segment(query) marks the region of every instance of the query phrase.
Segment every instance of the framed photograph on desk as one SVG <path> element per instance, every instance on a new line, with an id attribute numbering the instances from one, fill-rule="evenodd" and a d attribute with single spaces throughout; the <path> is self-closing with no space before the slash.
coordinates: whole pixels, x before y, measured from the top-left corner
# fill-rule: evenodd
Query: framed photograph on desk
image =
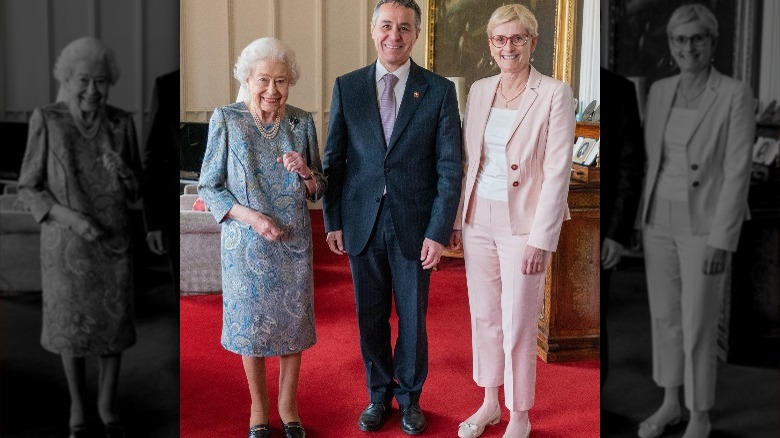
<path id="1" fill-rule="evenodd" d="M 573 147 L 572 156 L 572 162 L 586 166 L 592 165 L 595 161 L 598 151 L 598 147 L 599 141 L 596 139 L 584 137 L 578 137 Z"/>

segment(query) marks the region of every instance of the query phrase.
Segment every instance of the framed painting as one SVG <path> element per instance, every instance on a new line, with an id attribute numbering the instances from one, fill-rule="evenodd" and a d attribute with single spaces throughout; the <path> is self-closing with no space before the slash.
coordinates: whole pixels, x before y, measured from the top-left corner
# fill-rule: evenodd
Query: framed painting
<path id="1" fill-rule="evenodd" d="M 447 77 L 465 77 L 467 90 L 478 79 L 498 74 L 499 70 L 491 61 L 488 38 L 486 28 L 490 15 L 499 7 L 509 2 L 502 0 L 428 0 L 428 29 L 426 65 L 428 69 Z M 529 0 L 522 2 L 537 16 L 539 37 L 536 50 L 533 55 L 533 66 L 542 73 L 571 84 L 574 73 L 574 43 L 576 28 L 576 0 Z"/>

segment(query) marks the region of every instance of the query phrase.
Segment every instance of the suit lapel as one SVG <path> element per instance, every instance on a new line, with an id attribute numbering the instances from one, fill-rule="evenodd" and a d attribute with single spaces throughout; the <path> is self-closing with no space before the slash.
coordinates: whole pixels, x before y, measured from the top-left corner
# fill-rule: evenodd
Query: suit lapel
<path id="1" fill-rule="evenodd" d="M 687 146 L 691 138 L 703 121 L 705 116 L 714 103 L 718 96 L 717 90 L 720 80 L 720 73 L 713 68 L 712 69 L 706 85 L 706 88 L 703 94 L 701 104 L 697 112 L 696 119 L 692 128 L 689 132 L 688 138 L 687 138 L 685 143 Z"/>
<path id="2" fill-rule="evenodd" d="M 393 130 L 387 149 L 388 153 L 395 144 L 403 131 L 412 118 L 420 103 L 423 99 L 428 87 L 423 75 L 422 69 L 411 60 L 411 66 L 400 108 L 394 125 Z M 382 126 L 380 117 L 379 128 Z M 377 118 L 379 116 L 377 103 Z"/>
<path id="3" fill-rule="evenodd" d="M 484 134 L 492 105 L 497 89 L 500 78 L 500 74 L 487 79 L 490 81 L 485 88 L 483 93 L 478 96 L 479 100 L 475 103 L 479 109 L 470 113 L 471 114 L 478 114 L 479 119 L 475 121 L 478 129 L 471 131 Z M 480 150 L 470 151 L 468 153 L 475 157 L 480 156 Z M 470 143 L 481 148 L 482 146 L 482 141 L 475 141 Z"/>
<path id="4" fill-rule="evenodd" d="M 366 69 L 367 73 L 363 78 L 364 84 L 356 89 L 365 89 L 370 91 L 366 93 L 366 104 L 362 106 L 366 109 L 369 123 L 367 123 L 368 127 L 372 132 L 375 137 L 376 144 L 384 144 L 385 140 L 377 96 L 376 73 L 376 61 L 370 67 Z"/>
<path id="5" fill-rule="evenodd" d="M 656 119 L 659 126 L 649 126 L 648 129 L 655 138 L 657 138 L 657 146 L 650 149 L 659 161 L 663 147 L 663 134 L 665 131 L 671 112 L 676 89 L 680 79 L 679 75 L 669 82 L 667 87 L 662 89 L 659 104 L 659 114 L 665 115 L 665 117 Z"/>
<path id="6" fill-rule="evenodd" d="M 508 139 L 508 143 L 512 139 L 520 125 L 538 96 L 537 87 L 538 89 L 541 83 L 542 76 L 532 65 L 526 89 L 521 99 L 516 118 L 512 127 Z"/>

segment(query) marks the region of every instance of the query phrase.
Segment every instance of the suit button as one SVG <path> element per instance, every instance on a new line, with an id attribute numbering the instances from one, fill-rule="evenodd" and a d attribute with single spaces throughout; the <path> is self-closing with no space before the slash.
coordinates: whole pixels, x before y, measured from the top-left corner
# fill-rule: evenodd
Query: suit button
<path id="1" fill-rule="evenodd" d="M 696 164 L 692 164 L 691 167 L 692 170 L 698 170 L 698 165 Z"/>
<path id="2" fill-rule="evenodd" d="M 518 169 L 518 165 L 516 164 L 512 164 L 511 167 L 512 170 L 516 170 Z"/>
<path id="3" fill-rule="evenodd" d="M 513 187 L 515 187 L 519 186 L 519 182 L 517 181 L 516 181 L 512 183 Z"/>
<path id="4" fill-rule="evenodd" d="M 698 187 L 700 185 L 699 181 L 695 181 L 692 183 L 693 187 Z"/>

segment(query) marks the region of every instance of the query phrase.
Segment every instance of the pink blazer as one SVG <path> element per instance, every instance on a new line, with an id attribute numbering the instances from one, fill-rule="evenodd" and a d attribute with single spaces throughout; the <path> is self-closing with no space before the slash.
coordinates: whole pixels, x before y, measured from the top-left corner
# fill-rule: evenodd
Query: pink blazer
<path id="1" fill-rule="evenodd" d="M 694 234 L 708 234 L 708 244 L 713 247 L 732 251 L 736 250 L 743 221 L 749 218 L 747 199 L 751 169 L 751 152 L 755 131 L 753 111 L 752 93 L 748 85 L 720 73 L 712 68 L 699 108 L 694 128 L 687 143 L 689 217 Z M 664 134 L 680 77 L 676 75 L 653 83 L 648 96 L 645 126 L 645 144 L 648 164 L 639 219 L 643 225 L 647 220 L 656 180 L 661 166 Z"/>
<path id="2" fill-rule="evenodd" d="M 514 235 L 529 234 L 528 245 L 553 252 L 557 247 L 562 221 L 570 219 L 567 199 L 571 169 L 571 158 L 574 136 L 575 118 L 571 88 L 567 84 L 543 75 L 532 67 L 526 91 L 521 98 L 519 109 L 506 148 L 508 202 L 511 228 Z M 461 229 L 462 225 L 473 220 L 474 212 L 472 207 L 477 176 L 482 158 L 484 134 L 489 114 L 500 77 L 496 75 L 476 82 L 472 85 L 468 97 L 463 128 L 464 158 L 464 184 L 455 229 Z"/>

